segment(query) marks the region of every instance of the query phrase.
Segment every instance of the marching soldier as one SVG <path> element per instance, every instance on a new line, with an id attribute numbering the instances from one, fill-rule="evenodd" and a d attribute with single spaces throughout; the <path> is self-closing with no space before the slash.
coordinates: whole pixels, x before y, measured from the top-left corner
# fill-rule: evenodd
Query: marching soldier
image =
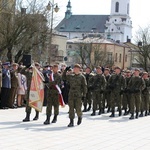
<path id="1" fill-rule="evenodd" d="M 110 110 L 110 105 L 111 107 L 110 102 L 110 90 L 108 85 L 108 81 L 111 75 L 110 74 L 110 69 L 109 68 L 105 68 L 104 70 L 104 74 L 106 81 L 106 87 L 104 91 L 103 98 L 103 103 L 102 104 L 103 108 L 103 112 L 104 112 L 105 104 L 105 100 L 107 104 L 107 109 L 108 107 L 107 111 L 109 114 Z"/>
<path id="2" fill-rule="evenodd" d="M 130 111 L 130 102 L 131 96 L 127 87 L 128 87 L 129 82 L 131 78 L 131 72 L 132 71 L 128 70 L 126 71 L 125 72 L 125 77 L 126 87 L 123 94 L 123 108 L 125 112 L 124 111 L 124 115 L 128 115 Z"/>
<path id="3" fill-rule="evenodd" d="M 82 98 L 85 99 L 87 91 L 87 85 L 85 77 L 82 75 L 80 71 L 81 67 L 79 64 L 75 64 L 73 70 L 74 74 L 66 75 L 66 74 L 70 67 L 66 67 L 65 71 L 63 73 L 63 80 L 67 80 L 70 84 L 69 96 L 68 101 L 69 108 L 69 112 L 70 124 L 69 122 L 68 127 L 72 127 L 74 126 L 74 122 L 75 114 L 74 110 L 75 108 L 78 118 L 77 125 L 80 125 L 82 121 L 82 109 L 81 111 L 82 103 Z"/>
<path id="4" fill-rule="evenodd" d="M 32 109 L 29 105 L 29 101 L 30 89 L 32 77 L 32 72 L 33 74 L 32 69 L 32 67 L 30 63 L 29 65 L 24 68 L 21 70 L 21 74 L 24 74 L 26 76 L 27 80 L 27 88 L 26 99 L 25 97 L 26 101 L 26 116 L 24 120 L 23 118 L 23 122 L 27 122 L 31 120 L 30 119 L 31 109 Z M 34 118 L 32 119 L 34 120 L 38 120 L 39 116 L 39 111 L 35 110 L 36 113 Z M 40 67 L 40 64 L 36 62 L 35 65 L 35 66 L 39 71 Z"/>
<path id="5" fill-rule="evenodd" d="M 145 110 L 145 116 L 149 115 L 148 114 L 149 106 L 149 95 L 150 81 L 148 75 L 148 73 L 147 72 L 143 72 L 143 76 L 142 77 L 145 82 L 145 87 L 143 91 L 142 89 L 141 98 L 141 115 L 140 113 L 139 117 L 143 117 L 143 113 Z"/>
<path id="6" fill-rule="evenodd" d="M 128 87 L 130 91 L 131 97 L 130 103 L 130 107 L 131 117 L 128 119 L 134 119 L 134 108 L 136 113 L 136 117 L 138 120 L 140 108 L 141 98 L 141 91 L 145 89 L 145 83 L 143 79 L 141 78 L 139 74 L 140 74 L 140 70 L 139 69 L 135 69 L 134 74 L 131 78 L 131 80 L 129 82 Z"/>
<path id="7" fill-rule="evenodd" d="M 114 74 L 109 78 L 108 83 L 109 87 L 111 90 L 111 107 L 112 115 L 111 113 L 110 117 L 115 117 L 115 105 L 119 106 L 118 107 L 119 112 L 119 116 L 123 115 L 122 114 L 122 111 L 121 106 L 122 108 L 121 92 L 124 90 L 125 86 L 125 80 L 123 76 L 121 75 L 121 71 L 120 67 L 115 67 Z"/>
<path id="8" fill-rule="evenodd" d="M 46 119 L 44 123 L 46 125 L 50 124 L 50 119 L 52 112 L 52 106 L 54 106 L 54 117 L 52 121 L 52 123 L 56 123 L 57 121 L 57 117 L 59 113 L 59 92 L 57 88 L 57 86 L 60 86 L 61 82 L 61 76 L 58 72 L 58 65 L 53 65 L 52 69 L 52 73 L 50 75 L 50 79 L 48 83 L 48 89 L 49 87 L 48 92 L 47 102 L 46 115 Z"/>
<path id="9" fill-rule="evenodd" d="M 99 115 L 101 115 L 102 111 L 102 105 L 103 93 L 105 89 L 106 84 L 106 80 L 104 74 L 103 76 L 101 67 L 97 66 L 99 67 L 96 67 L 96 74 L 93 78 L 93 83 L 91 87 L 92 87 L 93 91 L 93 111 L 91 115 L 91 116 L 95 116 L 96 114 L 97 106 L 99 110 L 98 116 Z"/>
<path id="10" fill-rule="evenodd" d="M 84 109 L 83 112 L 85 112 L 90 111 L 92 102 L 92 98 L 91 100 L 92 96 L 92 92 L 90 88 L 87 88 L 88 92 L 87 91 L 86 97 L 83 102 Z M 87 67 L 85 71 L 87 73 L 83 74 L 85 76 L 87 83 L 87 87 L 88 87 L 91 81 L 91 79 L 93 76 L 91 72 L 91 68 L 89 67 Z M 87 109 L 87 103 L 89 105 Z"/>

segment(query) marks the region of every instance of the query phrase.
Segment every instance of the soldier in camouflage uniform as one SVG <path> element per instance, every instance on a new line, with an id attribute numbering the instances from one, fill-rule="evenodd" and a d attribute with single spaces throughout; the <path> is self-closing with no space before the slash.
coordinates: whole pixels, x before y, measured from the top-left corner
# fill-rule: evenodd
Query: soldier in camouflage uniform
<path id="1" fill-rule="evenodd" d="M 23 118 L 23 122 L 27 122 L 31 120 L 30 119 L 31 109 L 32 109 L 29 105 L 29 101 L 30 89 L 32 77 L 32 68 L 30 63 L 29 65 L 24 68 L 21 70 L 21 74 L 24 74 L 26 76 L 27 80 L 27 92 L 25 97 L 26 103 L 26 116 L 24 120 Z M 38 120 L 39 116 L 39 111 L 35 110 L 36 114 L 34 118 L 32 119 L 34 120 Z M 35 65 L 36 68 L 39 69 L 40 69 L 40 64 L 36 62 Z"/>
<path id="2" fill-rule="evenodd" d="M 47 103 L 46 114 L 47 118 L 46 116 L 46 121 L 44 123 L 45 125 L 50 124 L 50 119 L 52 112 L 52 106 L 54 106 L 54 117 L 52 121 L 52 123 L 56 123 L 57 121 L 57 117 L 59 113 L 59 92 L 57 88 L 56 89 L 56 85 L 60 86 L 61 82 L 61 76 L 58 72 L 58 65 L 53 65 L 52 70 L 53 73 L 49 76 L 52 76 L 53 74 L 54 80 L 54 81 L 50 78 L 51 79 L 48 84 L 49 89 L 48 92 Z"/>
<path id="3" fill-rule="evenodd" d="M 141 114 L 140 113 L 139 117 L 143 117 L 143 113 L 145 110 L 145 116 L 149 115 L 148 114 L 149 106 L 149 100 L 150 102 L 149 95 L 150 81 L 148 75 L 148 73 L 147 72 L 143 72 L 143 76 L 142 77 L 145 82 L 145 88 L 146 89 L 142 90 L 141 97 L 141 108 L 140 106 Z"/>
<path id="4" fill-rule="evenodd" d="M 119 116 L 123 115 L 122 114 L 122 107 L 121 109 L 122 105 L 121 94 L 125 87 L 125 80 L 123 76 L 121 75 L 121 71 L 120 67 L 115 67 L 114 74 L 110 77 L 108 81 L 108 85 L 111 90 L 111 107 L 112 115 L 111 113 L 110 117 L 115 117 L 115 105 L 119 106 L 118 107 L 119 112 Z"/>
<path id="5" fill-rule="evenodd" d="M 82 103 L 82 98 L 85 99 L 87 91 L 87 85 L 85 77 L 80 73 L 81 66 L 79 64 L 75 64 L 77 65 L 74 65 L 74 69 L 73 70 L 74 74 L 66 75 L 67 71 L 68 69 L 69 71 L 69 67 L 66 67 L 65 71 L 63 73 L 63 80 L 67 80 L 70 84 L 69 96 L 68 100 L 69 110 L 69 114 L 70 122 L 68 126 L 68 127 L 72 127 L 74 126 L 74 122 L 75 114 L 74 110 L 75 108 L 78 118 L 77 125 L 80 125 L 82 121 L 82 109 L 81 111 Z"/>
<path id="6" fill-rule="evenodd" d="M 92 83 L 91 79 L 93 76 L 93 74 L 91 72 L 91 68 L 87 67 L 85 71 L 87 73 L 83 74 L 85 76 L 87 83 L 87 91 L 88 89 L 86 96 L 86 97 L 83 102 L 84 109 L 83 112 L 85 112 L 90 111 L 92 102 L 92 92 L 90 88 L 88 88 L 88 87 L 90 83 L 91 81 Z M 87 103 L 89 105 L 87 109 Z"/>
<path id="7" fill-rule="evenodd" d="M 131 117 L 128 119 L 134 119 L 134 111 L 136 111 L 136 117 L 138 120 L 140 108 L 141 98 L 141 91 L 145 89 L 145 83 L 143 79 L 139 76 L 140 72 L 140 70 L 139 69 L 135 69 L 134 74 L 131 78 L 130 82 L 129 80 L 128 89 L 130 90 L 131 98 L 130 103 L 130 107 Z M 135 109 L 137 110 L 134 110 Z"/>
<path id="8" fill-rule="evenodd" d="M 108 85 L 108 81 L 111 75 L 110 74 L 110 69 L 109 68 L 105 68 L 104 73 L 104 74 L 106 81 L 106 87 L 103 94 L 103 104 L 102 102 L 103 110 L 102 110 L 104 113 L 105 103 L 107 103 L 107 107 L 106 105 L 107 109 L 108 107 L 107 112 L 110 112 L 110 105 L 111 107 L 110 102 L 110 93 L 111 93 Z"/>
<path id="9" fill-rule="evenodd" d="M 103 93 L 105 89 L 106 85 L 106 81 L 105 77 L 102 73 L 102 71 L 101 67 L 97 66 L 99 67 L 96 67 L 96 74 L 97 75 L 93 76 L 93 82 L 91 86 L 93 90 L 93 111 L 91 115 L 91 116 L 95 116 L 96 114 L 97 106 L 99 110 L 99 113 L 97 114 L 101 115 L 102 111 L 102 105 Z"/>
<path id="10" fill-rule="evenodd" d="M 128 115 L 130 111 L 130 102 L 131 96 L 128 89 L 127 89 L 129 81 L 130 81 L 131 77 L 131 72 L 132 71 L 128 70 L 126 71 L 125 72 L 125 79 L 126 87 L 123 94 L 123 109 L 125 110 L 124 115 Z"/>

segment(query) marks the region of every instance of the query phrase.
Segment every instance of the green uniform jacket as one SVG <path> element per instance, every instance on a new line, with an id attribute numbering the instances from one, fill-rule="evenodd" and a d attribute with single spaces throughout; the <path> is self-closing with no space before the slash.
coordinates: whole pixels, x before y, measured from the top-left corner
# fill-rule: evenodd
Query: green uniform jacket
<path id="1" fill-rule="evenodd" d="M 84 75 L 80 74 L 82 73 L 76 74 L 66 75 L 66 71 L 64 71 L 63 76 L 62 75 L 63 80 L 67 80 L 68 81 L 70 85 L 69 96 L 72 96 L 75 92 L 77 96 L 80 97 L 86 97 L 87 89 L 87 83 L 85 78 Z"/>
<path id="2" fill-rule="evenodd" d="M 110 86 L 110 90 L 119 91 L 124 90 L 126 86 L 125 84 L 125 80 L 123 76 L 120 74 L 116 75 L 118 74 L 114 74 L 109 78 L 108 83 L 109 88 Z"/>
<path id="3" fill-rule="evenodd" d="M 128 89 L 129 89 L 131 93 L 136 93 L 144 90 L 146 86 L 145 87 L 145 83 L 143 79 L 139 76 L 132 76 L 130 80 L 128 85 Z"/>
<path id="4" fill-rule="evenodd" d="M 104 91 L 106 87 L 106 80 L 104 75 L 100 74 L 95 74 L 97 75 L 93 76 L 93 82 L 92 83 L 93 91 Z"/>

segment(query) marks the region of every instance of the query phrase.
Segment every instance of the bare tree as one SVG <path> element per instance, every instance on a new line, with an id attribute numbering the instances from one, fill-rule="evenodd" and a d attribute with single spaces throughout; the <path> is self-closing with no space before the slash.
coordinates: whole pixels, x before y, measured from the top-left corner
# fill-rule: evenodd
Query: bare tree
<path id="1" fill-rule="evenodd" d="M 45 5 L 44 7 L 42 1 L 34 0 L 27 0 L 26 3 L 26 8 L 23 8 L 22 5 L 23 2 L 17 3 L 17 7 L 16 5 L 17 11 L 14 12 L 16 13 L 10 13 L 12 12 L 12 8 L 7 7 L 7 11 L 2 11 L 0 18 L 1 23 L 0 26 L 0 45 L 1 45 L 0 49 L 1 55 L 5 55 L 7 50 L 7 58 L 11 63 L 13 60 L 13 54 L 16 62 L 18 62 L 22 56 L 24 54 L 33 53 L 37 51 L 41 47 L 45 45 L 46 38 L 48 29 L 47 26 L 46 14 Z M 41 54 L 37 55 L 35 56 L 41 56 L 39 55 Z"/>
<path id="2" fill-rule="evenodd" d="M 106 64 L 107 60 L 107 54 L 106 49 L 104 49 L 102 45 L 104 44 L 100 43 L 94 43 L 91 41 L 87 43 L 83 43 L 85 42 L 79 44 L 79 56 L 81 60 L 82 65 L 89 66 L 92 68 L 93 68 L 99 65 L 104 66 Z"/>
<path id="3" fill-rule="evenodd" d="M 138 59 L 135 60 L 140 63 L 141 67 L 143 67 L 147 72 L 149 69 L 149 67 L 148 67 L 150 64 L 150 28 L 149 26 L 145 28 L 144 29 L 140 28 L 136 35 L 136 42 L 139 48 L 138 52 L 139 56 Z"/>

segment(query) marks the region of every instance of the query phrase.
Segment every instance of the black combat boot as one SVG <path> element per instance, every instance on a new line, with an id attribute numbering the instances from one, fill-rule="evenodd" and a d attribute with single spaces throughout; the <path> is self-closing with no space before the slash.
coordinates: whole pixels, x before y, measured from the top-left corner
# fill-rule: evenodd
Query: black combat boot
<path id="1" fill-rule="evenodd" d="M 82 112 L 87 112 L 87 105 L 84 105 L 84 108 Z"/>
<path id="2" fill-rule="evenodd" d="M 68 127 L 73 127 L 74 125 L 74 120 L 72 119 L 70 119 L 70 124 L 69 122 Z"/>
<path id="3" fill-rule="evenodd" d="M 34 120 L 38 120 L 39 116 L 39 112 L 37 111 L 36 110 L 36 114 L 34 118 L 32 119 Z"/>
<path id="4" fill-rule="evenodd" d="M 148 114 L 147 110 L 146 112 L 145 110 L 145 116 L 149 115 Z"/>
<path id="5" fill-rule="evenodd" d="M 54 117 L 52 121 L 52 123 L 56 123 L 57 121 L 57 115 L 54 115 Z"/>
<path id="6" fill-rule="evenodd" d="M 109 117 L 115 117 L 115 114 L 113 110 L 112 113 Z"/>
<path id="7" fill-rule="evenodd" d="M 92 110 L 91 109 L 91 104 L 90 103 L 88 107 L 87 110 L 88 111 Z"/>
<path id="8" fill-rule="evenodd" d="M 142 110 L 139 116 L 139 117 L 143 117 L 143 112 Z"/>
<path id="9" fill-rule="evenodd" d="M 30 120 L 30 113 L 26 113 L 26 116 L 24 120 L 23 118 L 23 122 L 29 122 Z"/>
<path id="10" fill-rule="evenodd" d="M 100 108 L 98 115 L 101 115 L 102 112 Z"/>
<path id="11" fill-rule="evenodd" d="M 119 116 L 123 115 L 122 114 L 122 110 L 119 110 Z"/>
<path id="12" fill-rule="evenodd" d="M 82 121 L 82 117 L 78 117 L 77 125 L 80 125 Z"/>
<path id="13" fill-rule="evenodd" d="M 124 116 L 128 115 L 127 109 L 125 109 Z"/>
<path id="14" fill-rule="evenodd" d="M 42 124 L 46 125 L 50 124 L 50 115 L 47 115 L 47 117 L 44 123 Z"/>
<path id="15" fill-rule="evenodd" d="M 105 112 L 104 107 L 101 111 L 102 114 L 106 113 Z"/>
<path id="16" fill-rule="evenodd" d="M 110 111 L 110 107 L 108 107 L 107 112 L 108 114 Z"/>
<path id="17" fill-rule="evenodd" d="M 91 115 L 91 116 L 95 116 L 96 114 L 94 109 Z"/>
<path id="18" fill-rule="evenodd" d="M 129 119 L 132 119 L 130 120 L 134 119 L 134 113 L 131 113 L 131 115 Z"/>
<path id="19" fill-rule="evenodd" d="M 137 113 L 136 111 L 136 119 L 138 119 L 139 115 L 138 111 Z"/>

